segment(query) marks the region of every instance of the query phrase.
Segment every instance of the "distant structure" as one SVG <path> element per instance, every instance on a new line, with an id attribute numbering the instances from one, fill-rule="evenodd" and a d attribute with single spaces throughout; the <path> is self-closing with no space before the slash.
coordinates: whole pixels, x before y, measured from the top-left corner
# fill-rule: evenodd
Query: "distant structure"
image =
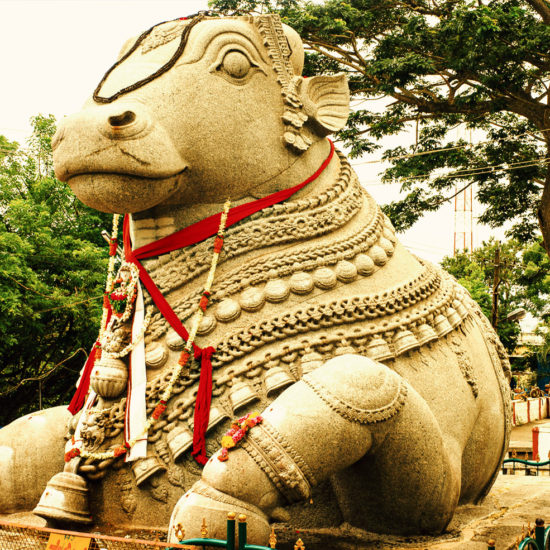
<path id="1" fill-rule="evenodd" d="M 467 249 L 473 251 L 473 193 L 472 184 L 471 186 L 456 194 L 454 201 L 454 227 L 453 250 L 453 255 L 460 251 Z"/>

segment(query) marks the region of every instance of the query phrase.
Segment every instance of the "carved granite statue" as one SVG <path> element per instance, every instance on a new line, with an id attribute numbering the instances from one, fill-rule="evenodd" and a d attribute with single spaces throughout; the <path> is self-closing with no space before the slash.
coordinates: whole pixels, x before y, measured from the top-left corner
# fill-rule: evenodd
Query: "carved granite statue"
<path id="1" fill-rule="evenodd" d="M 348 114 L 349 94 L 345 76 L 302 77 L 303 49 L 299 36 L 273 15 L 221 18 L 201 16 L 163 23 L 124 45 L 119 62 L 107 74 L 81 112 L 63 120 L 53 142 L 56 174 L 87 204 L 103 211 L 130 214 L 130 234 L 136 248 L 151 243 L 220 211 L 226 198 L 239 206 L 304 182 L 331 158 L 319 176 L 283 202 L 267 207 L 228 228 L 208 305 L 197 334 L 198 346 L 214 346 L 212 399 L 206 440 L 210 459 L 202 471 L 191 456 L 193 414 L 200 373 L 197 364 L 177 382 L 164 414 L 148 432 L 147 456 L 137 460 L 74 458 L 63 468 L 65 410 L 60 408 L 21 419 L 0 431 L 0 510 L 5 513 L 33 509 L 51 476 L 36 512 L 57 521 L 90 522 L 87 506 L 99 528 L 170 525 L 171 541 L 180 523 L 189 537 L 197 535 L 204 516 L 211 536 L 223 536 L 227 511 L 247 514 L 251 542 L 266 543 L 270 521 L 288 521 L 290 509 L 296 527 L 340 525 L 343 521 L 376 532 L 435 533 L 444 530 L 459 503 L 478 502 L 491 488 L 508 441 L 510 424 L 507 357 L 492 328 L 465 290 L 441 270 L 411 255 L 397 241 L 391 224 L 360 184 L 344 155 L 332 152 L 327 135 L 344 127 Z M 212 254 L 213 236 L 195 244 L 143 262 L 144 267 L 187 329 L 200 300 Z M 145 307 L 155 308 L 145 334 L 146 402 L 150 414 L 168 381 L 184 345 L 145 292 Z M 70 422 L 69 438 L 78 424 L 84 448 L 102 451 L 120 444 L 125 427 L 125 372 L 114 390 L 101 390 L 99 403 Z M 264 419 L 220 462 L 220 439 L 235 417 L 258 410 Z M 129 344 L 131 323 L 114 319 L 108 328 L 109 342 L 101 362 L 127 363 L 115 354 Z"/>

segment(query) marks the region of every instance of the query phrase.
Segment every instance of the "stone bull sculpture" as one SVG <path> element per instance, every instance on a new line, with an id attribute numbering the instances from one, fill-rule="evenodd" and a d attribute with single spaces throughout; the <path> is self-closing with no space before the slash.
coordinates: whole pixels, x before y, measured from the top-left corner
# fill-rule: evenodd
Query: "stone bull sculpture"
<path id="1" fill-rule="evenodd" d="M 391 223 L 361 186 L 343 154 L 332 154 L 327 135 L 344 127 L 348 114 L 349 93 L 344 76 L 302 77 L 303 49 L 299 36 L 273 16 L 220 18 L 200 16 L 161 24 L 124 45 L 118 62 L 107 74 L 81 112 L 63 121 L 53 142 L 56 174 L 87 204 L 103 211 L 129 214 L 132 245 L 145 246 L 220 211 L 227 197 L 237 206 L 292 187 L 316 173 L 317 177 L 290 197 L 228 227 L 209 303 L 195 338 L 200 346 L 214 345 L 212 397 L 206 440 L 210 459 L 202 470 L 191 457 L 193 414 L 200 374 L 196 365 L 176 383 L 163 417 L 148 430 L 147 456 L 125 462 L 123 456 L 101 459 L 74 457 L 63 467 L 64 442 L 78 428 L 85 449 L 103 451 L 121 442 L 127 396 L 106 394 L 63 427 L 69 414 L 62 407 L 18 420 L 0 431 L 1 454 L 0 506 L 4 514 L 32 509 L 43 494 L 35 513 L 57 521 L 90 523 L 89 510 L 97 527 L 170 526 L 169 537 L 174 541 L 179 523 L 190 537 L 198 534 L 204 516 L 211 536 L 224 536 L 227 511 L 248 515 L 250 541 L 265 544 L 271 520 L 288 521 L 290 509 L 296 526 L 333 526 L 344 522 L 376 532 L 441 533 L 459 504 L 480 501 L 491 488 L 508 441 L 510 424 L 507 357 L 492 328 L 464 289 L 442 271 L 412 256 L 397 242 Z M 183 324 L 188 324 L 198 305 L 210 261 L 213 238 L 143 262 L 144 266 Z M 184 345 L 145 292 L 145 305 L 154 311 L 145 332 L 146 404 L 150 413 Z M 221 462 L 219 441 L 234 417 L 256 410 L 264 417 Z M 128 345 L 131 320 L 112 319 L 101 364 Z"/>

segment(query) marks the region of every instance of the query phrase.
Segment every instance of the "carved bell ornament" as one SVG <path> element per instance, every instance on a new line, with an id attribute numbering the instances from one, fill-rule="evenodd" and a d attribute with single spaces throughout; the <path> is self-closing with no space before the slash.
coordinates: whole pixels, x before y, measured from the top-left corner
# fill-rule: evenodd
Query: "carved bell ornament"
<path id="1" fill-rule="evenodd" d="M 462 321 L 461 317 L 458 313 L 453 307 L 449 307 L 446 312 L 446 315 L 449 322 L 452 327 L 454 328 L 459 325 Z"/>
<path id="2" fill-rule="evenodd" d="M 192 446 L 193 438 L 193 433 L 185 427 L 179 426 L 168 432 L 166 439 L 168 447 L 172 456 L 175 461 L 187 451 Z"/>
<path id="3" fill-rule="evenodd" d="M 334 356 L 340 356 L 348 354 L 355 354 L 355 350 L 354 349 L 344 337 L 337 347 L 334 352 Z"/>
<path id="4" fill-rule="evenodd" d="M 368 345 L 366 349 L 366 353 L 368 357 L 374 360 L 378 361 L 382 361 L 387 360 L 393 358 L 393 354 L 390 349 L 388 343 L 381 337 L 375 337 Z"/>
<path id="5" fill-rule="evenodd" d="M 366 276 L 370 275 L 374 272 L 376 268 L 373 259 L 369 256 L 365 254 L 358 254 L 355 260 L 355 264 L 359 273 L 362 275 Z"/>
<path id="6" fill-rule="evenodd" d="M 281 367 L 276 366 L 268 370 L 264 378 L 266 386 L 267 394 L 268 396 L 294 383 L 295 381 L 286 370 Z"/>
<path id="7" fill-rule="evenodd" d="M 264 290 L 267 301 L 274 303 L 278 303 L 283 301 L 287 299 L 290 293 L 290 289 L 287 283 L 282 279 L 272 279 L 266 283 Z"/>
<path id="8" fill-rule="evenodd" d="M 412 350 L 418 348 L 420 344 L 412 332 L 408 330 L 401 330 L 395 335 L 393 343 L 395 351 L 397 355 L 399 355 Z"/>
<path id="9" fill-rule="evenodd" d="M 207 428 L 207 432 L 211 430 L 224 421 L 224 420 L 229 419 L 229 415 L 225 411 L 225 410 L 218 406 L 214 405 L 210 407 L 209 415 L 209 419 Z M 190 429 L 194 431 L 194 424 L 191 424 Z"/>
<path id="10" fill-rule="evenodd" d="M 336 275 L 338 279 L 344 283 L 349 283 L 356 279 L 358 272 L 357 267 L 352 263 L 346 260 L 341 260 L 336 266 Z"/>
<path id="11" fill-rule="evenodd" d="M 47 519 L 84 524 L 88 524 L 92 523 L 88 501 L 88 489 L 86 481 L 82 476 L 71 472 L 64 471 L 56 474 L 49 480 L 37 506 L 33 511 L 34 514 Z"/>
<path id="12" fill-rule="evenodd" d="M 459 316 L 463 319 L 467 317 L 468 313 L 468 312 L 466 308 L 463 303 L 458 300 L 453 300 L 452 305 L 452 306 L 457 312 Z"/>
<path id="13" fill-rule="evenodd" d="M 434 323 L 436 332 L 440 338 L 444 336 L 453 330 L 453 328 L 446 317 L 444 315 L 440 314 L 436 316 Z"/>
<path id="14" fill-rule="evenodd" d="M 236 412 L 244 406 L 259 399 L 259 397 L 253 389 L 250 384 L 244 381 L 235 381 L 229 393 L 229 398 L 233 412 Z"/>
<path id="15" fill-rule="evenodd" d="M 425 322 L 418 327 L 416 337 L 418 341 L 420 346 L 428 344 L 437 340 L 438 336 L 432 327 Z"/>
<path id="16" fill-rule="evenodd" d="M 207 430 L 210 430 L 225 420 L 229 418 L 229 415 L 223 409 L 218 406 L 212 406 L 210 410 L 209 419 Z"/>
<path id="17" fill-rule="evenodd" d="M 303 376 L 314 370 L 323 364 L 323 359 L 322 355 L 310 349 L 306 349 L 306 353 L 302 356 L 301 361 L 302 376 Z"/>
<path id="18" fill-rule="evenodd" d="M 139 486 L 159 471 L 164 471 L 167 469 L 154 452 L 148 452 L 147 456 L 144 458 L 136 460 L 132 465 L 132 470 L 136 479 L 136 484 Z"/>
<path id="19" fill-rule="evenodd" d="M 100 360 L 96 363 L 90 377 L 90 384 L 93 390 L 100 396 L 106 399 L 113 399 L 121 395 L 127 386 L 128 374 L 128 370 L 125 363 L 120 359 L 113 357 L 106 353 L 103 353 Z"/>

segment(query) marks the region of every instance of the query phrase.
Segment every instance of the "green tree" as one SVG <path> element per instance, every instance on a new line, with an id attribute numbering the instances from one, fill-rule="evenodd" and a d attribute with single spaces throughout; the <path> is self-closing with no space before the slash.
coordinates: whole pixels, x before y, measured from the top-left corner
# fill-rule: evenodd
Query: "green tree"
<path id="1" fill-rule="evenodd" d="M 412 128 L 416 130 L 415 145 L 384 150 L 383 156 L 392 164 L 382 177 L 385 182 L 400 182 L 405 198 L 384 207 L 398 229 L 406 229 L 427 211 L 435 210 L 458 190 L 477 183 L 477 198 L 486 207 L 479 221 L 494 227 L 513 221 L 509 234 L 525 241 L 537 235 L 537 215 L 548 250 L 550 246 L 550 100 L 550 3 L 546 0 L 329 0 L 322 3 L 300 0 L 211 0 L 209 5 L 225 14 L 276 11 L 303 36 L 307 51 L 305 74 L 345 72 L 348 76 L 355 108 L 339 137 L 355 156 L 378 149 L 380 139 Z M 474 144 L 450 138 L 449 131 L 458 125 L 483 133 L 485 138 Z M 368 108 L 369 100 L 385 99 L 384 109 Z"/>
<path id="2" fill-rule="evenodd" d="M 550 291 L 550 278 L 547 273 L 550 261 L 540 241 L 525 245 L 514 239 L 501 243 L 492 239 L 471 253 L 463 252 L 451 257 L 444 258 L 441 263 L 442 267 L 455 277 L 470 293 L 472 297 L 479 305 L 488 319 L 492 321 L 493 303 L 493 291 L 495 287 L 495 269 L 499 270 L 497 279 L 499 283 L 496 288 L 498 299 L 497 331 L 501 340 L 510 353 L 516 346 L 520 330 L 517 321 L 508 320 L 507 315 L 521 307 L 541 320 L 547 308 L 547 298 Z M 495 260 L 497 247 L 499 251 L 499 261 Z M 540 264 L 534 263 L 540 260 Z"/>
<path id="3" fill-rule="evenodd" d="M 0 257 L 0 426 L 23 414 L 38 409 L 40 394 L 43 407 L 67 402 L 74 389 L 78 374 L 96 337 L 101 313 L 101 299 L 107 263 L 107 250 L 100 231 L 110 226 L 109 216 L 87 208 L 74 197 L 69 188 L 54 177 L 52 166 L 51 139 L 55 129 L 55 119 L 51 116 L 37 116 L 32 119 L 33 132 L 27 150 L 0 136 Z"/>

